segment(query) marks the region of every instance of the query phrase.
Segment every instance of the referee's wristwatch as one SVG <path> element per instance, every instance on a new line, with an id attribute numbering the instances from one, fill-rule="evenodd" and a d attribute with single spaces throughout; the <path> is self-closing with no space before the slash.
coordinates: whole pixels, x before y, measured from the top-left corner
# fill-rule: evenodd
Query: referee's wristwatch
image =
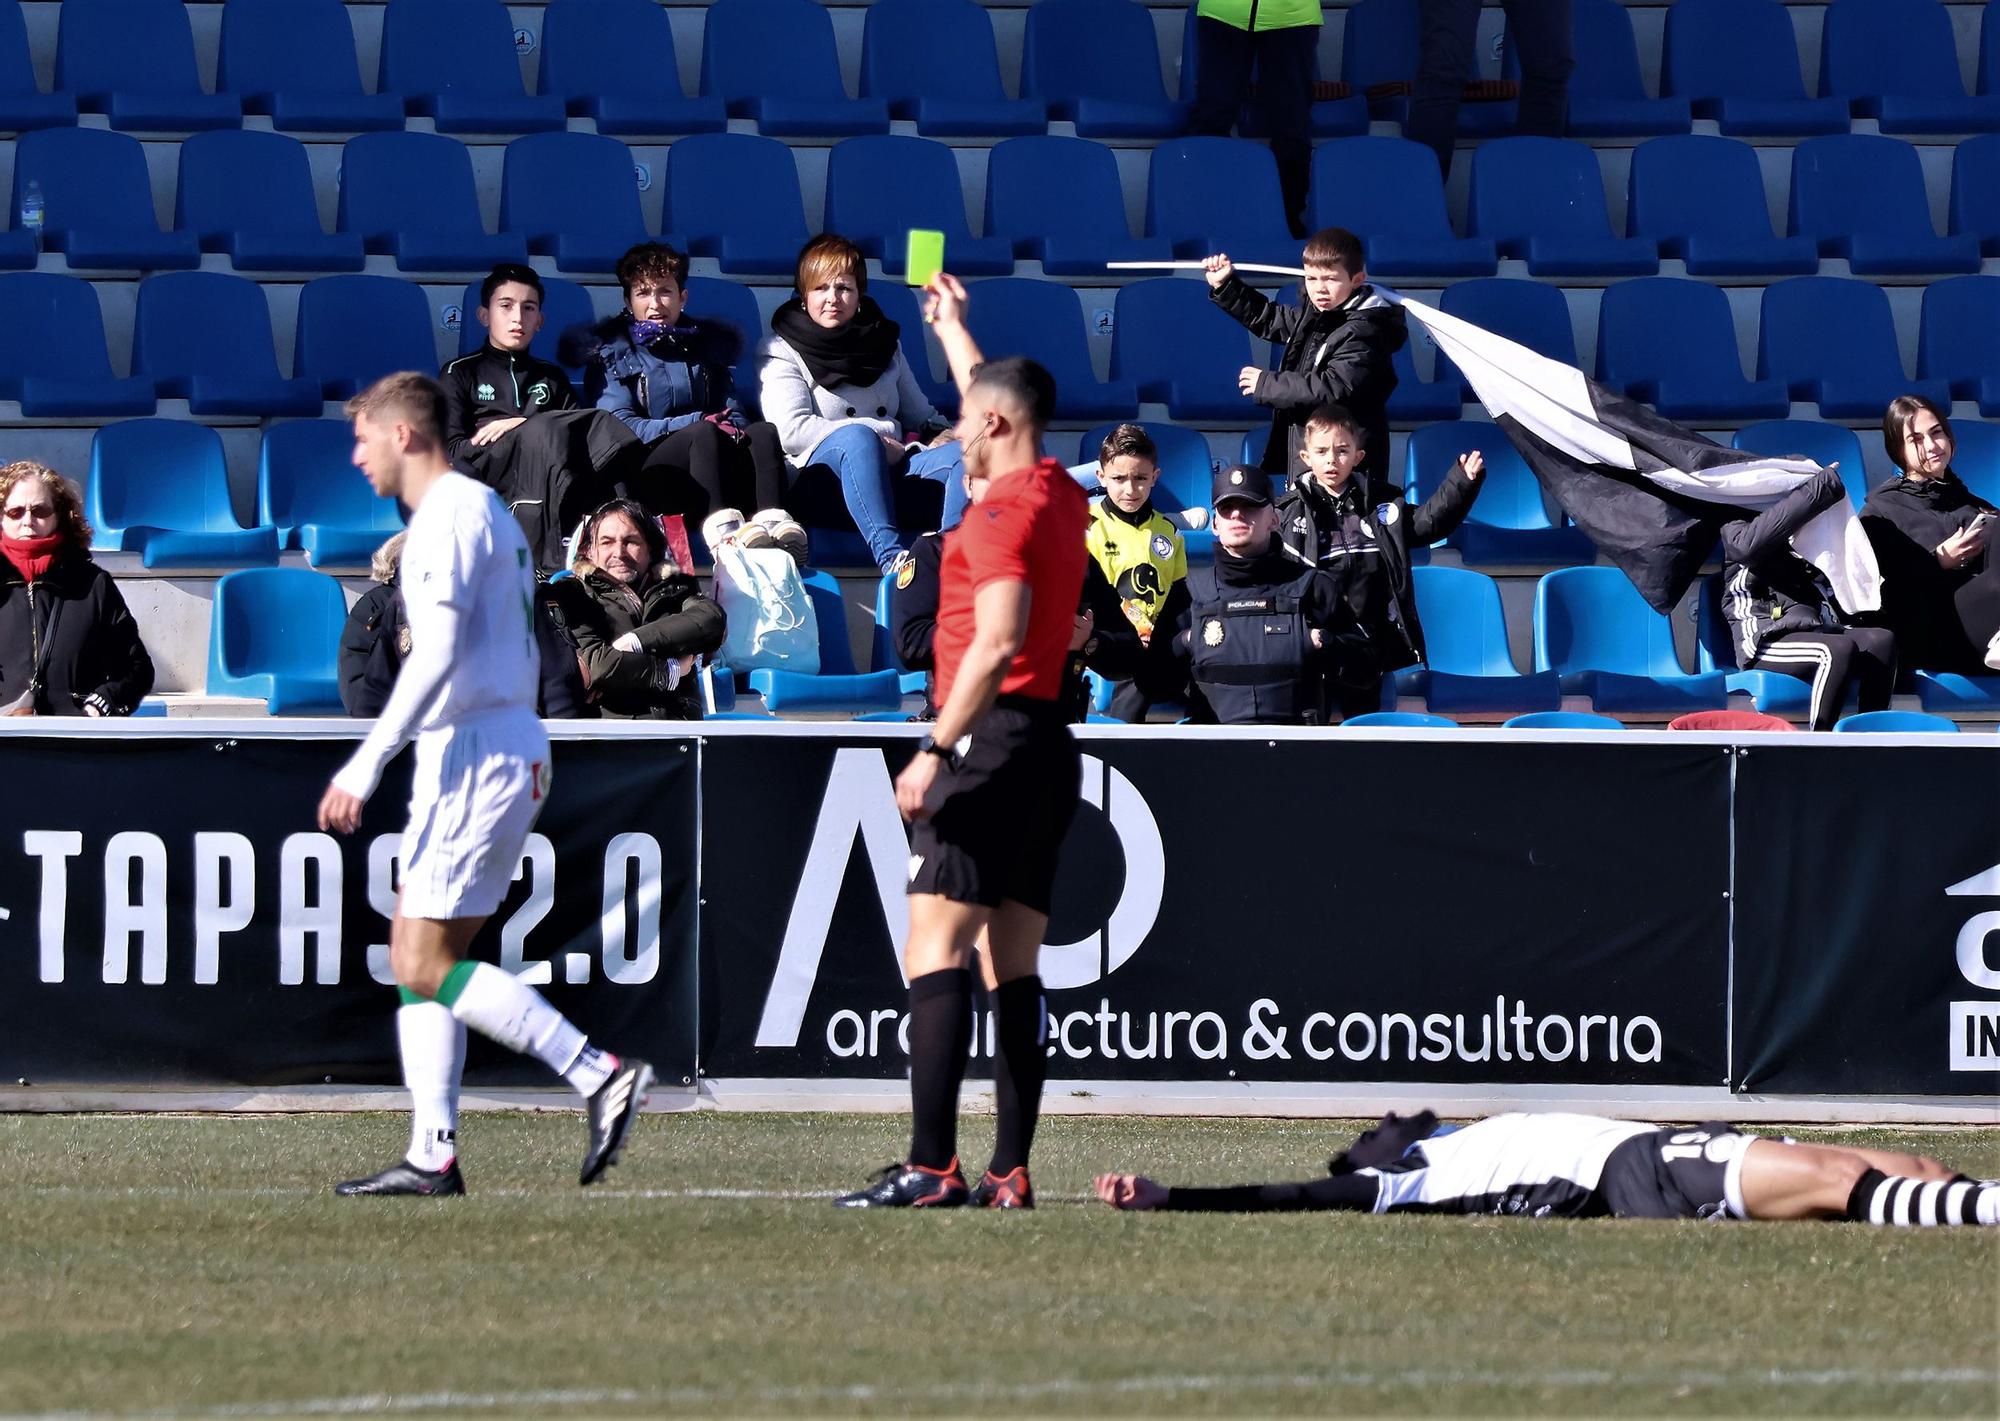
<path id="1" fill-rule="evenodd" d="M 921 753 L 932 755 L 941 760 L 947 768 L 955 772 L 962 768 L 963 756 L 952 746 L 940 743 L 932 736 L 926 736 L 919 748 Z"/>

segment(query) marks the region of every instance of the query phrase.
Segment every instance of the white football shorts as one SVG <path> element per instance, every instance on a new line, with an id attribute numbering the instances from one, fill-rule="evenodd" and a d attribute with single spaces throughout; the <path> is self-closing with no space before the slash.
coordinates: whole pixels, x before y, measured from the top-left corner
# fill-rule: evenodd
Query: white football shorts
<path id="1" fill-rule="evenodd" d="M 518 868 L 526 841 L 552 784 L 549 745 L 545 727 L 531 712 L 509 711 L 472 719 L 420 735 L 416 740 L 408 823 L 402 838 L 402 917 L 441 920 L 491 916 L 503 902 Z"/>

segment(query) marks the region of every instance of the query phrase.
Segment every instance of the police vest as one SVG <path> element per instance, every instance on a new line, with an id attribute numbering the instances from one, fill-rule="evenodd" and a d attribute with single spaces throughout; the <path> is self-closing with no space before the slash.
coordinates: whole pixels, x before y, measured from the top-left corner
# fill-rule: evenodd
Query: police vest
<path id="1" fill-rule="evenodd" d="M 1295 724 L 1312 722 L 1318 717 L 1317 678 L 1308 676 L 1307 661 L 1312 645 L 1302 602 L 1317 571 L 1307 567 L 1295 580 L 1269 588 L 1221 588 L 1212 566 L 1191 571 L 1188 580 L 1191 603 L 1191 674 L 1221 724 Z"/>

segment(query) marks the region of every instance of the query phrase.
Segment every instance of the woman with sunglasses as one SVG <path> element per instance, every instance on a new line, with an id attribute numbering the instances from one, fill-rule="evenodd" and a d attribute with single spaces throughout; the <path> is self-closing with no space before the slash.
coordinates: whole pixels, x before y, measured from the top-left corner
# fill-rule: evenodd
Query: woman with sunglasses
<path id="1" fill-rule="evenodd" d="M 153 686 L 155 670 L 128 609 L 112 578 L 90 558 L 91 532 L 75 486 L 39 463 L 16 462 L 0 467 L 0 712 L 9 715 L 128 716 Z"/>

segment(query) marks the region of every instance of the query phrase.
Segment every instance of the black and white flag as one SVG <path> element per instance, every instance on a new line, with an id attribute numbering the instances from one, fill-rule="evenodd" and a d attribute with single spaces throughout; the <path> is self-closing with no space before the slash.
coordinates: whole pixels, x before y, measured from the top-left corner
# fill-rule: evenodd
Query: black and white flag
<path id="1" fill-rule="evenodd" d="M 1670 614 L 1716 545 L 1720 525 L 1765 510 L 1822 469 L 1810 459 L 1761 457 L 1722 446 L 1589 379 L 1581 372 L 1421 302 L 1382 290 L 1424 328 L 1464 375 L 1479 401 L 1565 512 L 1629 578 L 1650 606 Z M 1851 614 L 1880 608 L 1880 576 L 1873 551 L 1847 499 L 1798 529 L 1792 547 L 1826 576 L 1844 608 Z"/>

